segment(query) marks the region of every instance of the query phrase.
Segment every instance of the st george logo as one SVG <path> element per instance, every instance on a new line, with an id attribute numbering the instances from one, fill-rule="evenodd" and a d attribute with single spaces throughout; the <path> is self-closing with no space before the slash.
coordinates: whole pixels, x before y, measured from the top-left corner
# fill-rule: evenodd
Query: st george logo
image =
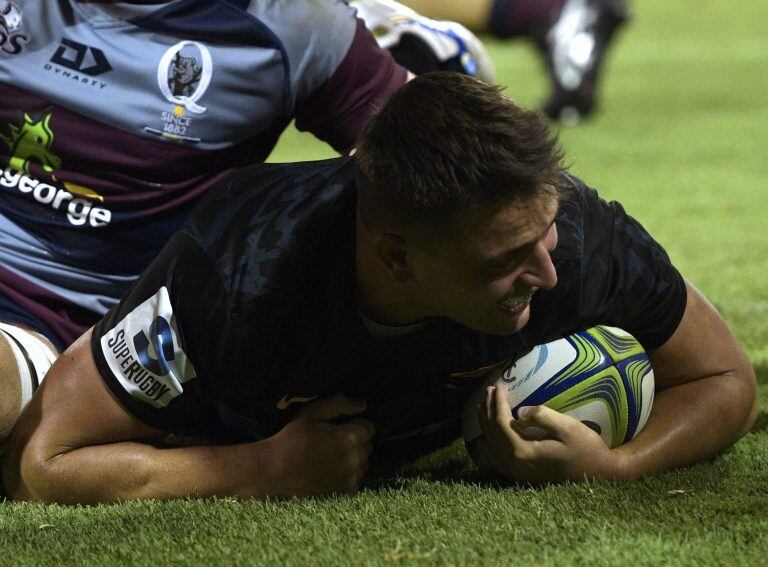
<path id="1" fill-rule="evenodd" d="M 21 34 L 22 20 L 22 15 L 18 6 L 13 2 L 0 0 L 0 49 L 4 52 L 11 55 L 18 54 L 21 50 L 22 41 L 26 43 L 29 38 L 25 35 Z"/>
<path id="2" fill-rule="evenodd" d="M 50 125 L 51 113 L 47 112 L 35 120 L 25 113 L 20 126 L 10 125 L 10 138 L 0 134 L 0 138 L 7 144 L 11 158 L 9 164 L 10 168 L 19 171 L 30 174 L 30 164 L 34 162 L 40 164 L 45 172 L 50 173 L 61 167 L 61 161 L 51 150 L 54 138 Z"/>
<path id="3" fill-rule="evenodd" d="M 54 139 L 54 134 L 51 126 L 52 112 L 48 110 L 33 118 L 24 112 L 19 125 L 9 124 L 10 136 L 0 135 L 0 139 L 8 146 L 10 158 L 8 163 L 9 169 L 32 175 L 30 164 L 35 163 L 42 167 L 44 172 L 50 174 L 52 181 L 58 181 L 54 170 L 61 169 L 61 160 L 52 150 Z M 103 202 L 104 197 L 92 189 L 73 183 L 64 181 L 64 186 L 70 193 Z"/>
<path id="4" fill-rule="evenodd" d="M 59 46 L 50 60 L 53 63 L 85 74 L 91 76 L 98 76 L 113 69 L 112 68 L 103 52 L 99 49 L 82 44 L 66 38 L 62 38 Z"/>

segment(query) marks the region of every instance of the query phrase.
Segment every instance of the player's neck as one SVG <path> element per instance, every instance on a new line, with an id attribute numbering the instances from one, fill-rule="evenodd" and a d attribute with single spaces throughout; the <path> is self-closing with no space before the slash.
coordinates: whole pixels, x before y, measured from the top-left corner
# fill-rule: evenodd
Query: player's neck
<path id="1" fill-rule="evenodd" d="M 356 303 L 358 311 L 368 319 L 380 325 L 391 327 L 410 327 L 426 321 L 429 317 L 422 313 L 414 303 L 400 294 L 394 293 L 385 286 L 381 285 L 381 280 L 377 281 L 373 278 L 366 278 L 358 271 L 356 289 Z"/>

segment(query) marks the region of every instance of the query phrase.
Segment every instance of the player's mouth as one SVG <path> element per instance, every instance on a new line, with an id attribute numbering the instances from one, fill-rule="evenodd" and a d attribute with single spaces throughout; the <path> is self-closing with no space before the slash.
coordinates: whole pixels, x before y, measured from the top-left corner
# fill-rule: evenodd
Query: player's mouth
<path id="1" fill-rule="evenodd" d="M 526 309 L 530 303 L 533 292 L 530 293 L 523 296 L 511 297 L 507 297 L 497 302 L 497 305 L 500 310 L 509 315 L 517 315 Z"/>

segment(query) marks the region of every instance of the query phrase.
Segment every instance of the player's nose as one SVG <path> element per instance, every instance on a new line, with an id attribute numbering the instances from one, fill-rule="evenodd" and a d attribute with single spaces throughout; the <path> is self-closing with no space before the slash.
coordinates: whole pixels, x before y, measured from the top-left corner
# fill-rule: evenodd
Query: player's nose
<path id="1" fill-rule="evenodd" d="M 557 272 L 552 259 L 549 248 L 541 241 L 528 259 L 528 265 L 524 275 L 525 283 L 533 287 L 543 289 L 550 289 L 554 288 L 558 281 Z"/>

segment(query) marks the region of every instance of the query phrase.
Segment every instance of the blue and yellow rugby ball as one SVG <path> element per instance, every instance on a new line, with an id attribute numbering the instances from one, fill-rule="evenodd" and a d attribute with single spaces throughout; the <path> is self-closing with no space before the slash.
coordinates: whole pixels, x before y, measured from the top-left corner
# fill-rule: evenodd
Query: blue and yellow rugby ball
<path id="1" fill-rule="evenodd" d="M 632 335 L 618 328 L 600 325 L 536 347 L 505 368 L 493 372 L 466 404 L 463 416 L 463 435 L 468 450 L 478 464 L 482 464 L 476 443 L 483 435 L 475 411 L 476 404 L 484 400 L 487 386 L 494 385 L 508 388 L 513 416 L 517 419 L 517 409 L 524 406 L 544 405 L 578 419 L 598 433 L 611 449 L 630 440 L 644 427 L 650 413 L 654 397 L 654 376 L 650 361 L 644 349 Z M 546 432 L 533 428 L 520 430 L 523 435 L 530 438 L 545 436 Z"/>

